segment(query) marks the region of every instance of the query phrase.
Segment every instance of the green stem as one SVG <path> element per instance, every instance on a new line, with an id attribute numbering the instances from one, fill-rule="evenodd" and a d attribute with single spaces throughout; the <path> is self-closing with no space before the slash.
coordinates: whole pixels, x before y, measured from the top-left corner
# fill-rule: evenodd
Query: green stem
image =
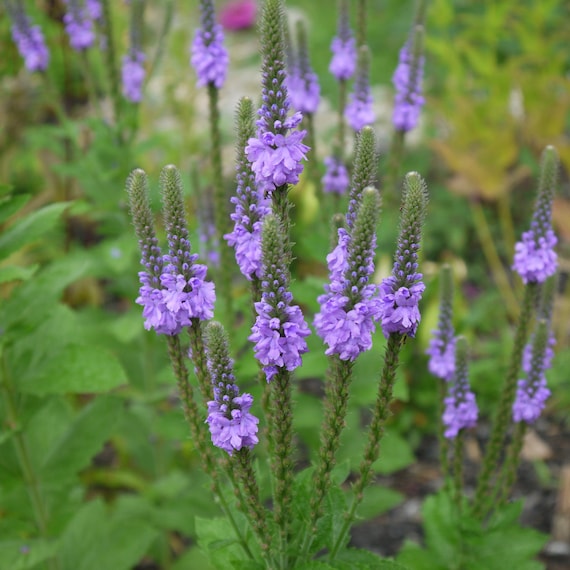
<path id="1" fill-rule="evenodd" d="M 208 441 L 204 422 L 194 399 L 193 390 L 188 378 L 188 372 L 180 343 L 179 335 L 167 337 L 168 352 L 177 381 L 182 405 L 185 418 L 190 428 L 192 437 L 200 457 L 202 466 L 211 479 L 212 485 L 212 492 L 219 503 L 222 511 L 229 521 L 243 550 L 250 559 L 254 559 L 243 532 L 232 513 L 228 503 L 222 491 L 219 479 L 219 472 L 213 454 L 212 446 Z"/>
<path id="2" fill-rule="evenodd" d="M 515 429 L 512 440 L 510 444 L 506 455 L 506 459 L 502 469 L 498 484 L 495 488 L 498 490 L 497 499 L 493 502 L 496 507 L 502 506 L 507 500 L 516 479 L 517 471 L 520 460 L 520 456 L 522 449 L 527 428 L 526 422 L 522 421 L 517 423 Z"/>
<path id="3" fill-rule="evenodd" d="M 223 315 L 226 328 L 230 334 L 233 329 L 232 322 L 232 309 L 231 286 L 233 264 L 235 263 L 232 250 L 227 243 L 223 236 L 230 231 L 229 224 L 230 220 L 228 208 L 229 201 L 224 187 L 221 148 L 220 117 L 218 104 L 219 90 L 210 82 L 208 86 L 209 118 L 211 145 L 212 172 L 214 188 L 214 219 L 218 246 L 220 254 L 220 266 L 218 271 L 220 295 L 225 304 Z"/>
<path id="4" fill-rule="evenodd" d="M 112 99 L 113 99 L 115 123 L 119 145 L 123 146 L 123 136 L 120 127 L 122 116 L 122 103 L 120 89 L 120 83 L 117 63 L 116 52 L 113 29 L 112 16 L 110 4 L 110 0 L 102 0 L 103 12 L 103 27 L 105 38 L 106 48 L 104 52 L 106 58 L 106 62 L 105 66 L 108 72 Z"/>
<path id="5" fill-rule="evenodd" d="M 399 187 L 400 169 L 403 157 L 405 138 L 405 131 L 397 129 L 393 133 L 389 155 L 389 163 L 385 188 L 389 199 L 395 203 L 399 202 L 401 198 L 401 194 L 399 191 Z"/>
<path id="6" fill-rule="evenodd" d="M 372 474 L 372 465 L 378 459 L 380 448 L 380 442 L 384 434 L 385 423 L 390 414 L 390 407 L 399 359 L 399 353 L 405 337 L 399 334 L 390 334 L 386 347 L 384 364 L 372 419 L 368 431 L 368 440 L 357 479 L 353 486 L 353 499 L 349 510 L 345 515 L 344 521 L 339 534 L 329 555 L 329 559 L 333 561 L 345 541 L 348 532 L 355 518 L 357 509 L 363 498 L 363 493 L 370 481 Z"/>
<path id="7" fill-rule="evenodd" d="M 27 440 L 19 428 L 18 413 L 14 395 L 14 389 L 8 371 L 4 355 L 1 354 L 0 385 L 5 397 L 8 425 L 14 430 L 13 441 L 16 453 L 29 496 L 37 526 L 40 536 L 45 539 L 49 539 L 48 528 L 48 517 L 46 505 L 40 488 L 40 484 L 31 461 Z M 60 568 L 59 561 L 55 553 L 48 561 L 47 565 L 50 570 L 56 570 Z"/>
<path id="8" fill-rule="evenodd" d="M 191 326 L 187 328 L 190 341 L 190 347 L 192 356 L 191 359 L 194 365 L 199 387 L 205 403 L 213 399 L 213 394 L 210 375 L 208 368 L 201 323 L 198 319 L 194 318 Z"/>
<path id="9" fill-rule="evenodd" d="M 515 396 L 518 377 L 521 365 L 523 350 L 529 334 L 530 324 L 539 291 L 539 285 L 535 283 L 529 283 L 525 288 L 525 292 L 510 361 L 495 419 L 480 474 L 473 504 L 473 512 L 475 516 L 482 517 L 485 511 L 486 499 L 488 495 L 491 476 L 497 464 L 511 416 L 513 403 Z"/>
<path id="10" fill-rule="evenodd" d="M 275 489 L 274 496 L 274 508 L 275 520 L 279 528 L 281 568 L 287 568 L 287 553 L 291 521 L 291 509 L 293 478 L 292 414 L 291 381 L 290 372 L 284 368 L 280 368 L 272 381 L 274 403 L 273 407 L 275 448 L 272 463 Z"/>
<path id="11" fill-rule="evenodd" d="M 438 414 L 438 427 L 437 432 L 439 445 L 440 459 L 440 464 L 444 482 L 444 488 L 448 488 L 449 466 L 449 460 L 448 456 L 449 450 L 449 441 L 444 435 L 445 427 L 442 420 L 444 409 L 444 400 L 446 396 L 447 386 L 445 381 L 439 381 Z"/>
<path id="12" fill-rule="evenodd" d="M 454 460 L 453 464 L 454 478 L 454 501 L 458 510 L 461 511 L 463 484 L 463 460 L 464 438 L 463 430 L 460 430 L 455 439 L 454 446 Z"/>

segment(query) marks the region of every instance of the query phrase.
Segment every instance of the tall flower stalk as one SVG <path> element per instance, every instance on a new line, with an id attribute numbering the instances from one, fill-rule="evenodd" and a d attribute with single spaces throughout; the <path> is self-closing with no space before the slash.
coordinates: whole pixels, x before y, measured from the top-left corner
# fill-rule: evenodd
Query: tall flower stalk
<path id="1" fill-rule="evenodd" d="M 219 102 L 219 91 L 225 82 L 229 61 L 229 57 L 225 47 L 222 26 L 216 23 L 214 0 L 200 0 L 200 26 L 196 32 L 191 51 L 191 63 L 197 74 L 197 86 L 207 88 L 209 107 L 209 121 L 211 146 L 210 153 L 214 192 L 214 208 L 217 243 L 220 249 L 219 284 L 221 296 L 225 304 L 224 314 L 228 319 L 232 313 L 232 302 L 231 283 L 233 262 L 230 248 L 224 240 L 224 236 L 229 230 L 229 218 L 228 197 L 224 187 L 221 145 Z"/>
<path id="2" fill-rule="evenodd" d="M 558 156 L 554 148 L 549 145 L 542 154 L 538 194 L 530 230 L 523 235 L 523 240 L 515 247 L 515 258 L 513 267 L 519 274 L 525 284 L 524 295 L 509 364 L 494 423 L 479 478 L 473 505 L 474 515 L 483 517 L 487 509 L 490 484 L 506 435 L 516 395 L 524 348 L 528 338 L 531 322 L 542 283 L 556 271 L 556 255 L 553 249 L 554 241 L 551 226 L 551 218 L 552 202 L 557 184 L 558 168 Z"/>
<path id="3" fill-rule="evenodd" d="M 129 101 L 133 103 L 140 103 L 142 99 L 142 89 L 145 76 L 145 72 L 144 63 L 146 58 L 142 48 L 143 40 L 142 42 L 143 19 L 145 4 L 145 0 L 132 0 L 131 7 L 129 34 L 130 43 L 128 53 L 124 56 L 122 64 L 122 89 L 124 97 Z"/>
<path id="4" fill-rule="evenodd" d="M 359 46 L 356 75 L 353 91 L 345 108 L 345 116 L 348 123 L 355 132 L 358 132 L 366 126 L 373 125 L 376 118 L 373 106 L 373 100 L 370 87 L 370 52 L 367 45 Z"/>
<path id="5" fill-rule="evenodd" d="M 296 112 L 289 117 L 291 106 L 287 87 L 286 72 L 286 57 L 284 35 L 284 9 L 282 0 L 267 0 L 264 5 L 261 17 L 262 83 L 262 107 L 258 110 L 257 131 L 256 136 L 249 139 L 245 152 L 252 165 L 258 187 L 271 195 L 274 214 L 279 217 L 283 225 L 285 240 L 289 238 L 289 204 L 287 196 L 290 184 L 297 184 L 304 167 L 303 163 L 310 148 L 302 142 L 306 134 L 306 130 L 295 130 L 302 120 L 302 113 Z"/>
<path id="6" fill-rule="evenodd" d="M 381 374 L 377 396 L 368 432 L 364 455 L 352 488 L 353 498 L 336 541 L 329 554 L 329 558 L 333 560 L 341 547 L 345 544 L 348 532 L 355 518 L 357 509 L 362 501 L 364 491 L 370 482 L 373 473 L 372 466 L 378 458 L 386 421 L 389 417 L 396 372 L 399 362 L 399 353 L 407 336 L 414 337 L 420 320 L 418 304 L 423 290 L 422 275 L 418 271 L 417 257 L 421 242 L 422 229 L 427 207 L 428 196 L 425 182 L 417 172 L 411 172 L 405 176 L 399 238 L 391 277 L 386 278 L 380 286 L 380 311 L 383 331 L 387 339 L 383 368 Z"/>

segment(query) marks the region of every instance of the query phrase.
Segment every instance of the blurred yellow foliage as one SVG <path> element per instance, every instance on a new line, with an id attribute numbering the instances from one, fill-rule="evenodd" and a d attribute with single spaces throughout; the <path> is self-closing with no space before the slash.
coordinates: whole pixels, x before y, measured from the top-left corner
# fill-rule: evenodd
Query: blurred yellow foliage
<path id="1" fill-rule="evenodd" d="M 567 71 L 570 63 L 567 47 L 570 43 L 570 4 L 564 0 L 546 0 L 539 2 L 513 0 L 470 2 L 452 2 L 448 0 L 432 0 L 426 40 L 429 73 L 434 79 L 429 106 L 435 114 L 438 136 L 432 147 L 454 174 L 451 189 L 463 195 L 494 201 L 504 197 L 528 172 L 526 168 L 517 166 L 522 148 L 528 148 L 536 157 L 547 144 L 555 145 L 566 168 L 570 170 L 570 139 L 565 135 L 570 109 L 570 78 Z"/>

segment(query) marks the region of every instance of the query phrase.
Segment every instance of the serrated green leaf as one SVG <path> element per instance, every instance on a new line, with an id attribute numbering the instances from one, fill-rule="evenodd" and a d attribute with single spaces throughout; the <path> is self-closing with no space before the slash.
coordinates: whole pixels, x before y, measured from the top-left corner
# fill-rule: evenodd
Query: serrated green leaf
<path id="1" fill-rule="evenodd" d="M 60 350 L 35 374 L 31 370 L 28 376 L 21 379 L 20 390 L 25 393 L 40 395 L 52 394 L 83 393 L 102 393 L 127 383 L 127 377 L 117 357 L 107 350 L 91 345 L 72 344 L 64 347 Z"/>
<path id="2" fill-rule="evenodd" d="M 383 559 L 372 552 L 366 550 L 353 548 L 349 548 L 339 552 L 334 561 L 334 567 L 349 570 L 352 568 L 364 570 L 410 570 L 395 561 Z"/>
<path id="3" fill-rule="evenodd" d="M 2 224 L 14 214 L 22 208 L 28 202 L 31 197 L 31 194 L 17 194 L 19 195 L 7 196 L 0 199 L 0 224 Z"/>
<path id="4" fill-rule="evenodd" d="M 12 281 L 26 281 L 35 274 L 39 266 L 40 265 L 37 264 L 27 267 L 10 266 L 4 267 L 0 267 L 0 284 L 5 283 Z"/>
<path id="5" fill-rule="evenodd" d="M 26 245 L 35 241 L 40 238 L 47 232 L 54 228 L 58 221 L 63 211 L 70 205 L 67 201 L 46 206 L 41 209 L 34 212 L 22 219 L 6 230 L 0 236 L 0 259 L 4 259 L 14 252 Z"/>
<path id="6" fill-rule="evenodd" d="M 26 540 L 0 541 L 0 568 L 8 570 L 29 570 L 46 561 L 53 557 L 57 550 L 57 542 L 39 539 L 37 540 Z"/>
<path id="7" fill-rule="evenodd" d="M 41 478 L 45 481 L 64 482 L 90 464 L 91 459 L 102 447 L 104 443 L 111 435 L 123 408 L 123 402 L 117 398 L 100 396 L 86 406 L 70 425 L 64 434 L 51 449 L 45 460 L 41 470 Z"/>
<path id="8" fill-rule="evenodd" d="M 231 568 L 233 560 L 242 560 L 246 558 L 245 554 L 235 535 L 235 533 L 229 521 L 225 518 L 218 517 L 213 519 L 207 519 L 196 516 L 195 525 L 198 545 L 202 548 L 214 568 Z"/>

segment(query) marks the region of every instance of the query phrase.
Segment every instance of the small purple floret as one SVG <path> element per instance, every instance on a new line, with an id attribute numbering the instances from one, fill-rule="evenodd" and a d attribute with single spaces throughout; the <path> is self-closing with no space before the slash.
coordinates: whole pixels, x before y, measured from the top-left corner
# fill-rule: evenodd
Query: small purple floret
<path id="1" fill-rule="evenodd" d="M 44 71 L 47 67 L 49 60 L 49 52 L 46 45 L 44 36 L 40 27 L 36 25 L 32 26 L 25 13 L 20 13 L 15 16 L 12 28 L 12 36 L 20 54 L 24 60 L 26 68 L 31 72 L 40 71 Z"/>
<path id="2" fill-rule="evenodd" d="M 513 421 L 518 422 L 525 421 L 528 425 L 536 422 L 545 406 L 545 403 L 551 393 L 546 384 L 546 379 L 543 375 L 536 384 L 529 383 L 526 379 L 519 379 L 514 405 L 513 403 Z"/>
<path id="3" fill-rule="evenodd" d="M 345 111 L 345 116 L 352 129 L 358 132 L 364 127 L 373 124 L 375 120 L 375 114 L 373 108 L 373 99 L 368 87 L 367 91 L 360 91 L 351 94 L 349 103 L 347 105 Z"/>
<path id="4" fill-rule="evenodd" d="M 428 364 L 429 371 L 435 376 L 447 381 L 451 380 L 455 372 L 455 338 L 446 343 L 441 337 L 439 330 L 435 330 L 433 334 L 430 344 L 426 352 L 430 357 Z"/>
<path id="5" fill-rule="evenodd" d="M 66 0 L 67 11 L 63 18 L 66 31 L 69 37 L 71 47 L 77 51 L 82 51 L 92 46 L 95 40 L 95 32 L 92 18 L 88 9 L 75 0 Z"/>

